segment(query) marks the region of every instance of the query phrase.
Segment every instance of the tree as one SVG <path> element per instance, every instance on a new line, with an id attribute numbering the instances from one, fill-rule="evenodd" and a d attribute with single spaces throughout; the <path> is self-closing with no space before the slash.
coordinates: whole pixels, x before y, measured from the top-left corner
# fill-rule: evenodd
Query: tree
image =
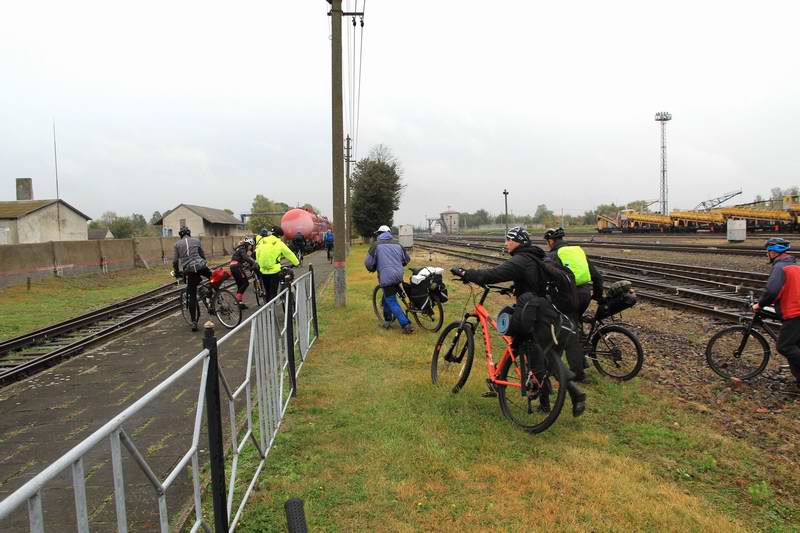
<path id="1" fill-rule="evenodd" d="M 230 209 L 226 208 L 222 209 L 227 213 L 231 215 L 235 214 L 234 213 L 234 211 Z"/>
<path id="2" fill-rule="evenodd" d="M 259 193 L 254 199 L 251 206 L 251 213 L 285 213 L 289 208 L 287 204 L 280 202 L 275 202 Z M 255 216 L 250 218 L 247 224 L 248 228 L 251 232 L 256 233 L 263 228 L 269 228 L 276 225 L 280 222 L 281 214 L 276 214 L 268 215 L 264 214 Z"/>
<path id="3" fill-rule="evenodd" d="M 128 238 L 132 237 L 134 232 L 134 225 L 129 217 L 116 217 L 108 228 L 117 239 Z"/>
<path id="4" fill-rule="evenodd" d="M 353 173 L 351 190 L 353 213 L 353 223 L 358 233 L 363 237 L 370 237 L 379 226 L 385 224 L 391 226 L 393 222 L 393 212 L 399 208 L 400 199 L 404 186 L 401 181 L 402 171 L 398 162 L 386 145 L 379 144 L 371 150 L 369 156 L 357 162 Z"/>
<path id="5" fill-rule="evenodd" d="M 638 200 L 627 203 L 625 207 L 627 209 L 632 209 L 638 212 L 645 213 L 650 211 L 648 206 L 649 202 L 645 200 Z"/>
<path id="6" fill-rule="evenodd" d="M 542 224 L 546 226 L 553 226 L 555 223 L 555 216 L 553 212 L 547 208 L 546 204 L 541 204 L 537 206 L 535 214 L 533 215 L 532 222 L 538 224 Z"/>
<path id="7" fill-rule="evenodd" d="M 772 209 L 782 209 L 782 202 L 783 192 L 780 187 L 775 187 L 770 190 L 771 206 Z"/>
<path id="8" fill-rule="evenodd" d="M 145 236 L 149 234 L 147 222 L 143 215 L 134 213 L 130 216 L 130 220 L 132 228 L 132 234 L 135 236 Z"/>
<path id="9" fill-rule="evenodd" d="M 152 225 L 157 225 L 158 222 L 161 222 L 162 216 L 160 212 L 158 211 L 154 211 L 150 219 L 149 223 Z"/>

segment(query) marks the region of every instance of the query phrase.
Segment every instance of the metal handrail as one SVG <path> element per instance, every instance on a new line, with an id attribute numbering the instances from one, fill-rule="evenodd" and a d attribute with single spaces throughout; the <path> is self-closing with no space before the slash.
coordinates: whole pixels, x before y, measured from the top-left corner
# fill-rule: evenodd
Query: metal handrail
<path id="1" fill-rule="evenodd" d="M 158 496 L 160 527 L 163 532 L 170 530 L 166 503 L 166 492 L 183 469 L 192 461 L 195 517 L 191 530 L 211 530 L 202 515 L 202 498 L 199 476 L 199 440 L 203 419 L 204 399 L 211 352 L 205 348 L 179 369 L 0 502 L 0 521 L 27 502 L 30 530 L 38 533 L 44 531 L 41 490 L 68 467 L 72 468 L 77 527 L 80 532 L 89 531 L 89 515 L 87 507 L 84 456 L 106 438 L 110 438 L 117 526 L 120 532 L 128 531 L 121 447 L 125 448 L 150 482 Z M 219 374 L 225 397 L 229 404 L 231 451 L 231 470 L 226 514 L 230 518 L 236 486 L 238 459 L 248 442 L 253 444 L 261 459 L 233 518 L 228 520 L 229 532 L 235 529 L 276 437 L 294 390 L 284 399 L 284 373 L 288 363 L 289 346 L 299 345 L 300 362 L 291 381 L 298 375 L 308 351 L 318 337 L 311 335 L 311 321 L 317 317 L 308 312 L 309 304 L 316 310 L 313 290 L 314 274 L 310 271 L 297 279 L 286 289 L 217 341 L 217 348 L 249 325 L 250 333 L 245 378 L 235 387 L 231 387 L 223 372 Z M 202 367 L 191 446 L 161 482 L 122 425 L 161 395 L 167 389 L 202 363 Z M 235 402 L 245 394 L 246 431 L 240 439 Z M 306 333 L 306 343 L 298 338 L 286 338 L 291 331 Z M 278 308 L 283 313 L 283 324 L 278 324 Z M 299 297 L 303 305 L 293 305 L 295 297 Z M 253 427 L 258 426 L 259 440 Z M 295 327 L 289 328 L 289 319 Z"/>

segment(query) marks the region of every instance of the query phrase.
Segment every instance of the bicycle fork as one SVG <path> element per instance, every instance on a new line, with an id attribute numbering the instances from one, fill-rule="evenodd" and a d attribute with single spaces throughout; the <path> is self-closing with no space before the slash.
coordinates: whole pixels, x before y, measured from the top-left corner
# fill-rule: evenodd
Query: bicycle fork
<path id="1" fill-rule="evenodd" d="M 740 358 L 745 349 L 746 344 L 750 336 L 753 326 L 753 322 L 749 322 L 747 327 L 745 331 L 739 346 L 734 353 L 735 358 Z"/>

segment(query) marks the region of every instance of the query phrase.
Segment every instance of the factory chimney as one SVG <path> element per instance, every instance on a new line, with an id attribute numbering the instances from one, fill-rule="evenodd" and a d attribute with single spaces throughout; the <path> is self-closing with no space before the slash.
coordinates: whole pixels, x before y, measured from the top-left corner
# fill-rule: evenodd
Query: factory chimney
<path id="1" fill-rule="evenodd" d="M 16 178 L 16 198 L 18 201 L 23 200 L 33 200 L 32 178 Z"/>

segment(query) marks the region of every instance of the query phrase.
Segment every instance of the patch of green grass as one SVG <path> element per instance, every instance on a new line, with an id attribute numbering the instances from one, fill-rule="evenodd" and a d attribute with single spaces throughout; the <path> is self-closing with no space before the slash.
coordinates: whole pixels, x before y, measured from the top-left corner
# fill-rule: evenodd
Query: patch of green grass
<path id="1" fill-rule="evenodd" d="M 51 278 L 33 283 L 30 291 L 24 286 L 16 286 L 0 289 L 0 340 L 17 336 L 88 312 L 147 291 L 170 282 L 169 267 L 160 265 L 150 269 L 140 268 L 103 274 L 96 274 L 65 278 Z"/>
<path id="2" fill-rule="evenodd" d="M 239 527 L 241 531 L 285 531 L 283 502 L 290 497 L 303 497 L 312 531 L 434 530 L 679 531 L 791 531 L 800 520 L 797 478 L 750 445 L 716 434 L 702 418 L 665 398 L 655 397 L 637 381 L 621 384 L 602 379 L 587 388 L 589 403 L 586 415 L 572 419 L 568 403 L 558 422 L 543 434 L 529 436 L 501 416 L 497 400 L 481 398 L 485 377 L 481 342 L 476 343 L 476 359 L 467 387 L 456 396 L 431 385 L 429 363 L 436 335 L 418 331 L 410 336 L 379 328 L 372 314 L 370 294 L 376 280 L 359 265 L 366 248 L 354 247 L 349 258 L 348 307 L 343 313 L 332 306 L 331 285 L 320 297 L 321 337 L 312 350 L 299 381 L 299 394 L 291 404 L 254 496 Z M 451 282 L 446 322 L 460 313 L 469 288 Z M 487 305 L 491 313 L 507 300 L 494 298 Z"/>

